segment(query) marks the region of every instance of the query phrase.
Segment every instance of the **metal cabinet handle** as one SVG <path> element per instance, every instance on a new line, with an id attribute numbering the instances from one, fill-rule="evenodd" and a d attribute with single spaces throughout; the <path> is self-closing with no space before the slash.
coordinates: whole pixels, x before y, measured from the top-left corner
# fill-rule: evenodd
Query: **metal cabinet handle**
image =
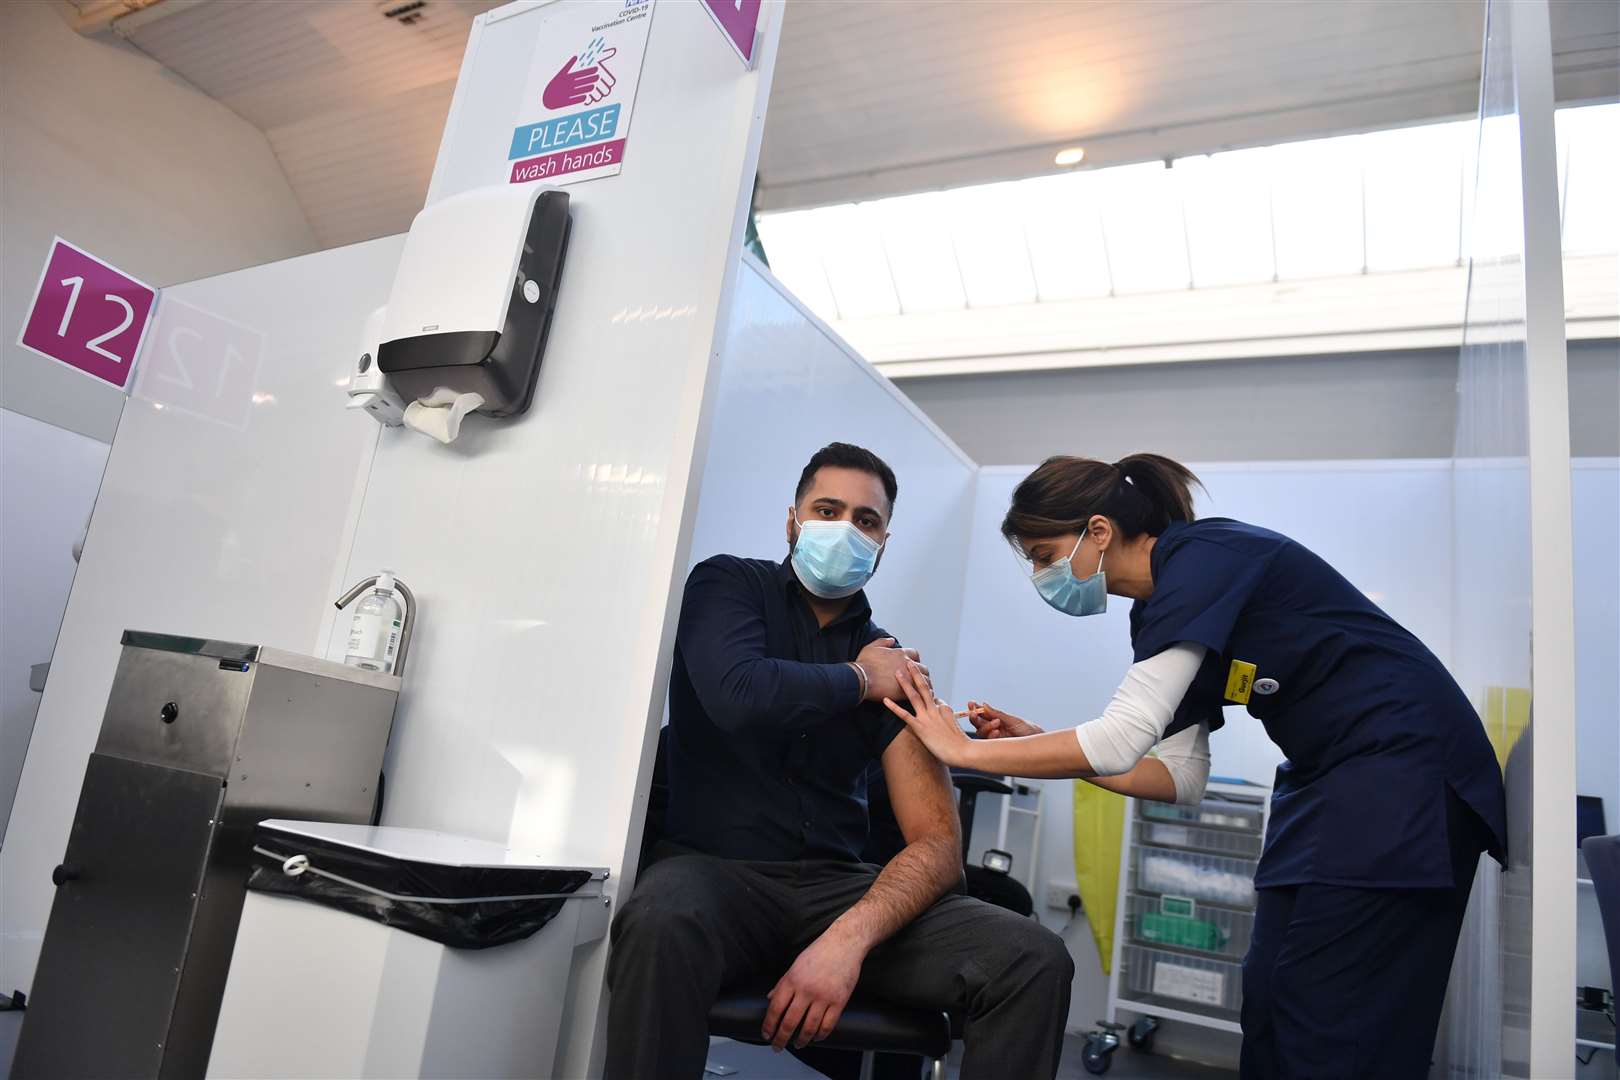
<path id="1" fill-rule="evenodd" d="M 56 866 L 52 872 L 51 879 L 54 885 L 59 887 L 66 883 L 80 878 L 80 868 L 64 863 Z"/>
<path id="2" fill-rule="evenodd" d="M 166 703 L 161 707 L 160 714 L 160 718 L 164 724 L 172 724 L 177 718 L 179 714 L 179 705 L 175 702 L 171 701 Z"/>

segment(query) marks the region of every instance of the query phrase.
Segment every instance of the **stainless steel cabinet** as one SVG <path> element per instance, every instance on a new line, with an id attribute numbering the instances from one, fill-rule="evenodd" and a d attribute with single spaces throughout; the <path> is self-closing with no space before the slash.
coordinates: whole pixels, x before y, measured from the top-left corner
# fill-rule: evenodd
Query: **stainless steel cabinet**
<path id="1" fill-rule="evenodd" d="M 58 886 L 11 1074 L 16 1080 L 100 1076 L 200 1077 L 204 1074 L 242 905 L 253 825 L 270 816 L 363 824 L 371 819 L 400 680 L 270 648 L 128 631 L 95 752 L 91 754 L 64 859 L 52 876 Z"/>

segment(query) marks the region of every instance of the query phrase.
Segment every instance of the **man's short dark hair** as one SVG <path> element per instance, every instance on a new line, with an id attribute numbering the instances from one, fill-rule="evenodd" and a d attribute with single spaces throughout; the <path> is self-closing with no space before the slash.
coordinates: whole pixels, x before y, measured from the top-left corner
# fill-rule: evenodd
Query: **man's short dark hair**
<path id="1" fill-rule="evenodd" d="M 878 456 L 865 448 L 842 442 L 832 442 L 813 455 L 802 472 L 795 493 L 795 503 L 800 502 L 813 483 L 816 474 L 822 467 L 840 467 L 858 470 L 871 474 L 879 479 L 889 502 L 891 514 L 897 497 L 897 482 L 893 470 Z"/>

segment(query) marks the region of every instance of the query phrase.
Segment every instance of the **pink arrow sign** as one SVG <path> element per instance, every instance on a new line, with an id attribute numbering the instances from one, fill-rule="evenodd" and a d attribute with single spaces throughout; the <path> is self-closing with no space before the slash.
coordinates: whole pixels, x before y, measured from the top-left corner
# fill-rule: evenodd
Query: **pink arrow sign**
<path id="1" fill-rule="evenodd" d="M 752 67 L 754 47 L 761 15 L 761 0 L 703 0 L 705 6 L 731 44 L 748 66 Z"/>

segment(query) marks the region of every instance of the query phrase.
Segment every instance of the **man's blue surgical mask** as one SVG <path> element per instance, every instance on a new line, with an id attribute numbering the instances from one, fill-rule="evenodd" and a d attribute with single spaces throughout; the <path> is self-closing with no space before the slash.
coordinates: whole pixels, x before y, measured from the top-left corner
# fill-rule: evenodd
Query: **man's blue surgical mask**
<path id="1" fill-rule="evenodd" d="M 1086 616 L 1105 612 L 1107 605 L 1106 575 L 1102 572 L 1102 553 L 1099 552 L 1098 571 L 1084 579 L 1077 579 L 1072 572 L 1071 561 L 1085 537 L 1083 533 L 1068 557 L 1056 562 L 1033 574 L 1032 581 L 1042 598 L 1054 609 L 1072 616 Z"/>
<path id="2" fill-rule="evenodd" d="M 839 599 L 852 595 L 863 587 L 875 571 L 881 545 L 848 521 L 815 521 L 799 524 L 799 532 L 792 551 L 791 562 L 797 577 L 806 590 L 821 599 Z"/>

